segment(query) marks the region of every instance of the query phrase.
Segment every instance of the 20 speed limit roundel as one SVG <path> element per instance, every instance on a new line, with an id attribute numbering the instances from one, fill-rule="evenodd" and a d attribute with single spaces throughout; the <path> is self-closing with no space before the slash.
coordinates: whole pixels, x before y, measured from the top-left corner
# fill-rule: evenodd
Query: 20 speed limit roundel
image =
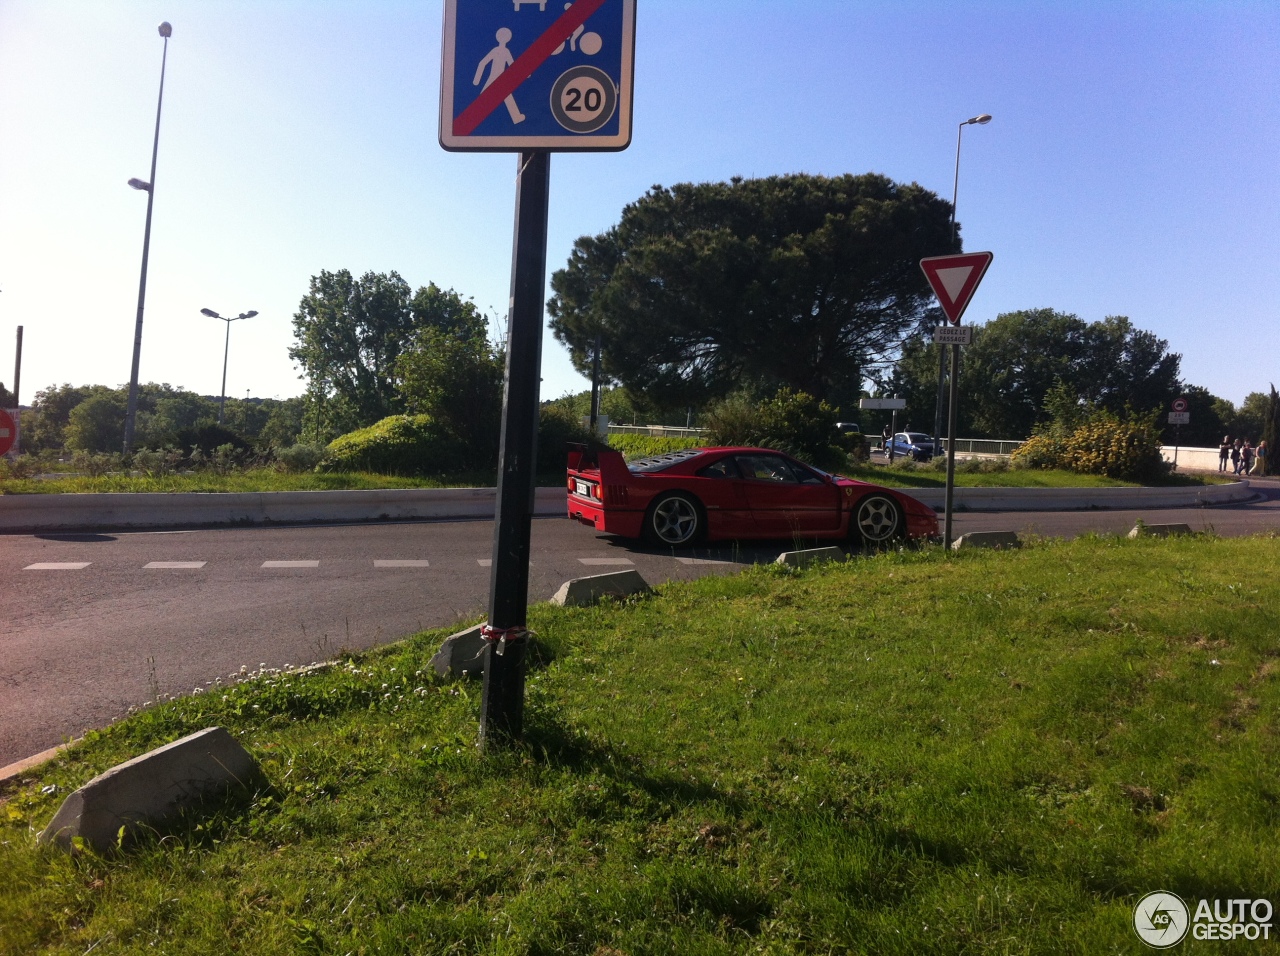
<path id="1" fill-rule="evenodd" d="M 560 125 L 571 132 L 582 134 L 592 133 L 605 125 L 612 118 L 617 106 L 617 93 L 612 79 L 602 70 L 591 66 L 581 65 L 568 70 L 555 81 L 550 94 L 550 105 L 553 116 Z"/>

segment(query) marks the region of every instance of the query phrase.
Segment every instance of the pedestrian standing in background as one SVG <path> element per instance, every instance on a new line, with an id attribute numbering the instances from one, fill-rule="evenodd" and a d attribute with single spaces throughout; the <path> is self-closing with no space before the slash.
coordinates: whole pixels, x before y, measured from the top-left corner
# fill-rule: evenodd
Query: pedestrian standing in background
<path id="1" fill-rule="evenodd" d="M 1246 439 L 1241 450 L 1241 471 L 1244 475 L 1248 475 L 1253 467 L 1255 456 L 1254 449 Z"/>
<path id="2" fill-rule="evenodd" d="M 1239 474 L 1240 464 L 1240 459 L 1241 443 L 1238 438 L 1233 444 L 1230 453 L 1230 458 L 1232 465 L 1233 474 Z"/>
<path id="3" fill-rule="evenodd" d="M 1268 465 L 1267 459 L 1268 455 L 1268 449 L 1266 440 L 1261 440 L 1256 450 L 1256 462 L 1255 466 L 1256 472 L 1259 476 L 1266 476 L 1268 473 L 1267 469 Z"/>
<path id="4" fill-rule="evenodd" d="M 1231 448 L 1231 441 L 1229 436 L 1224 436 L 1219 449 L 1220 461 L 1219 472 L 1225 472 L 1227 468 L 1227 464 Z"/>

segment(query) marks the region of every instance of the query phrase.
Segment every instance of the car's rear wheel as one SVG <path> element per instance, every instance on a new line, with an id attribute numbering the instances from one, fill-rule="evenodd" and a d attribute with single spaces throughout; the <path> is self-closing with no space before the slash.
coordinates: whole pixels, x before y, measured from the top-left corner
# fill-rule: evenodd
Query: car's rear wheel
<path id="1" fill-rule="evenodd" d="M 702 507 L 695 498 L 682 492 L 672 492 L 661 496 L 652 503 L 645 515 L 644 526 L 645 537 L 653 543 L 671 547 L 678 547 L 692 544 L 699 540 L 705 531 Z"/>
<path id="2" fill-rule="evenodd" d="M 861 499 L 856 505 L 853 518 L 853 533 L 864 543 L 875 546 L 885 544 L 903 536 L 905 525 L 901 509 L 888 495 L 872 494 Z"/>

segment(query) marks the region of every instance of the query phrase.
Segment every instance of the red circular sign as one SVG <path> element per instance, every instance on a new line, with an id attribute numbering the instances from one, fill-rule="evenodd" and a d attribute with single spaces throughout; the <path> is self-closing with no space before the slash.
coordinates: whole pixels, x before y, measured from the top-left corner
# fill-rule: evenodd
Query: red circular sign
<path id="1" fill-rule="evenodd" d="M 7 454 L 13 446 L 17 438 L 17 426 L 12 416 L 5 409 L 0 409 L 0 455 Z"/>
<path id="2" fill-rule="evenodd" d="M 1179 397 L 1172 402 L 1172 410 L 1175 412 L 1184 412 L 1188 410 L 1189 406 L 1187 399 Z"/>

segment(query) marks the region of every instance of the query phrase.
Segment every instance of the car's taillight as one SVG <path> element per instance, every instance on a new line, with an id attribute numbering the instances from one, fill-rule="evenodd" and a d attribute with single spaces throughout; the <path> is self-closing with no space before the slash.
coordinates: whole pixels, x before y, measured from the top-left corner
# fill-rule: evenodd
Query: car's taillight
<path id="1" fill-rule="evenodd" d="M 599 485 L 592 485 L 592 495 L 596 500 L 603 501 L 604 499 L 603 488 Z"/>

